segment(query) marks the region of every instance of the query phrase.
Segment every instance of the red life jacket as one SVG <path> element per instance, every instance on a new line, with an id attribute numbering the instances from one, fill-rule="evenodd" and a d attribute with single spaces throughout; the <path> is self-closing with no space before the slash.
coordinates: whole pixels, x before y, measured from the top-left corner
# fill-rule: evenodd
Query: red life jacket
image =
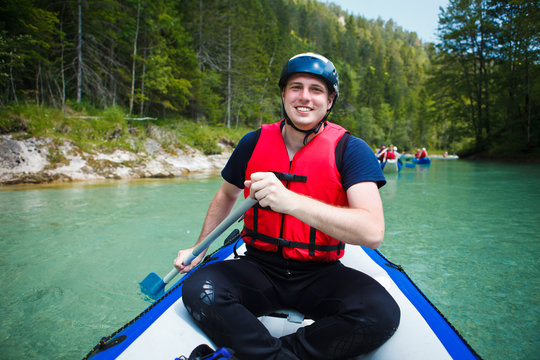
<path id="1" fill-rule="evenodd" d="M 395 159 L 395 154 L 393 150 L 391 152 L 390 150 L 387 154 L 387 159 Z"/>
<path id="2" fill-rule="evenodd" d="M 341 183 L 341 177 L 336 164 L 336 147 L 347 130 L 335 124 L 330 123 L 296 154 L 291 162 L 281 132 L 280 122 L 262 126 L 259 138 L 247 166 L 245 178 L 250 179 L 252 173 L 273 171 L 289 190 L 306 195 L 325 203 L 340 206 L 348 206 L 347 197 Z M 335 261 L 343 256 L 345 244 L 304 223 L 292 216 L 274 212 L 267 208 L 261 208 L 258 204 L 247 212 L 244 221 L 243 240 L 259 250 L 274 252 L 281 251 L 283 258 L 304 261 Z M 245 197 L 249 196 L 249 189 L 245 188 Z"/>

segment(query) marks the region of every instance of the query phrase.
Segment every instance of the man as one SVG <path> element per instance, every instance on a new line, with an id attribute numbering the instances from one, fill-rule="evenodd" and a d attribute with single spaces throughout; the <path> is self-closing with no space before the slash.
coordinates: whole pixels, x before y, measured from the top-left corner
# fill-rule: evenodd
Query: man
<path id="1" fill-rule="evenodd" d="M 344 129 L 326 120 L 338 96 L 338 76 L 334 65 L 322 55 L 307 53 L 292 57 L 284 67 L 279 82 L 285 119 L 247 134 L 239 143 L 222 172 L 225 180 L 210 204 L 199 241 L 203 239 L 229 214 L 241 192 L 258 200 L 258 204 L 245 214 L 243 236 L 247 249 L 246 255 L 238 259 L 210 264 L 191 275 L 183 285 L 183 299 L 186 307 L 199 326 L 218 346 L 232 348 L 240 359 L 343 359 L 372 351 L 386 341 L 397 329 L 400 314 L 399 307 L 379 283 L 363 273 L 343 266 L 338 259 L 343 255 L 345 243 L 377 248 L 384 237 L 384 216 L 378 189 L 385 181 L 375 156 L 365 142 L 347 134 Z M 256 317 L 279 309 L 294 309 L 315 320 L 313 324 L 279 339 L 272 337 Z M 193 249 L 180 250 L 174 264 L 184 274 L 204 258 L 202 253 L 187 267 L 182 262 Z"/>

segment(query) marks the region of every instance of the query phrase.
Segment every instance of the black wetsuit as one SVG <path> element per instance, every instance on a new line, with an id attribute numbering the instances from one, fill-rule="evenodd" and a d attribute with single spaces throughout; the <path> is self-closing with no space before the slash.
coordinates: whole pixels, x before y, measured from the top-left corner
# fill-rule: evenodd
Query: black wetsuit
<path id="1" fill-rule="evenodd" d="M 338 261 L 330 263 L 304 262 L 285 260 L 278 254 L 263 252 L 250 247 L 245 257 L 211 264 L 197 271 L 186 280 L 183 286 L 183 297 L 186 307 L 199 326 L 217 345 L 234 349 L 239 359 L 253 360 L 262 359 L 345 359 L 372 351 L 386 341 L 395 331 L 399 323 L 400 311 L 393 299 L 381 285 L 369 276 L 345 266 Z M 293 309 L 314 320 L 313 324 L 300 329 L 295 333 L 279 339 L 272 337 L 257 317 L 281 309 Z"/>

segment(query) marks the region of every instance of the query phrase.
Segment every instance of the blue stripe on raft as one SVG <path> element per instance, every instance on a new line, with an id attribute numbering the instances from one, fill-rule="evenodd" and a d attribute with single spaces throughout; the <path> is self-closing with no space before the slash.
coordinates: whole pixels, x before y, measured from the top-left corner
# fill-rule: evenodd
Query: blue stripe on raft
<path id="1" fill-rule="evenodd" d="M 126 339 L 117 345 L 96 354 L 89 358 L 93 360 L 115 359 L 126 349 L 145 331 L 170 307 L 182 296 L 182 286 L 175 287 L 194 271 L 194 269 L 178 281 L 163 297 L 157 300 L 148 308 L 142 312 L 139 319 L 122 331 L 113 337 L 113 339 L 125 335 Z M 226 259 L 234 250 L 236 242 L 220 249 L 216 254 L 213 254 L 213 260 L 205 264 L 206 265 L 210 263 Z"/>
<path id="2" fill-rule="evenodd" d="M 427 298 L 416 286 L 408 276 L 393 265 L 379 252 L 375 250 L 363 247 L 363 249 L 368 255 L 373 260 L 385 270 L 402 292 L 420 313 L 425 320 L 439 339 L 447 351 L 453 359 L 467 360 L 468 359 L 481 359 L 476 353 L 457 332 L 452 326 Z"/>

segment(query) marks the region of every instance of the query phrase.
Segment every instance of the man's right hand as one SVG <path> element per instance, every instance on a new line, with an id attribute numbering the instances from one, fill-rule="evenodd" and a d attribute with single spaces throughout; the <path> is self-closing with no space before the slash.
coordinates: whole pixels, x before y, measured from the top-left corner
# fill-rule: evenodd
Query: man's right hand
<path id="1" fill-rule="evenodd" d="M 189 264 L 184 264 L 184 260 L 190 255 L 191 255 L 194 248 L 195 247 L 186 249 L 179 251 L 177 257 L 174 261 L 174 266 L 178 269 L 180 273 L 186 273 L 190 271 L 201 262 L 205 255 L 206 251 L 204 251 L 198 256 Z"/>

